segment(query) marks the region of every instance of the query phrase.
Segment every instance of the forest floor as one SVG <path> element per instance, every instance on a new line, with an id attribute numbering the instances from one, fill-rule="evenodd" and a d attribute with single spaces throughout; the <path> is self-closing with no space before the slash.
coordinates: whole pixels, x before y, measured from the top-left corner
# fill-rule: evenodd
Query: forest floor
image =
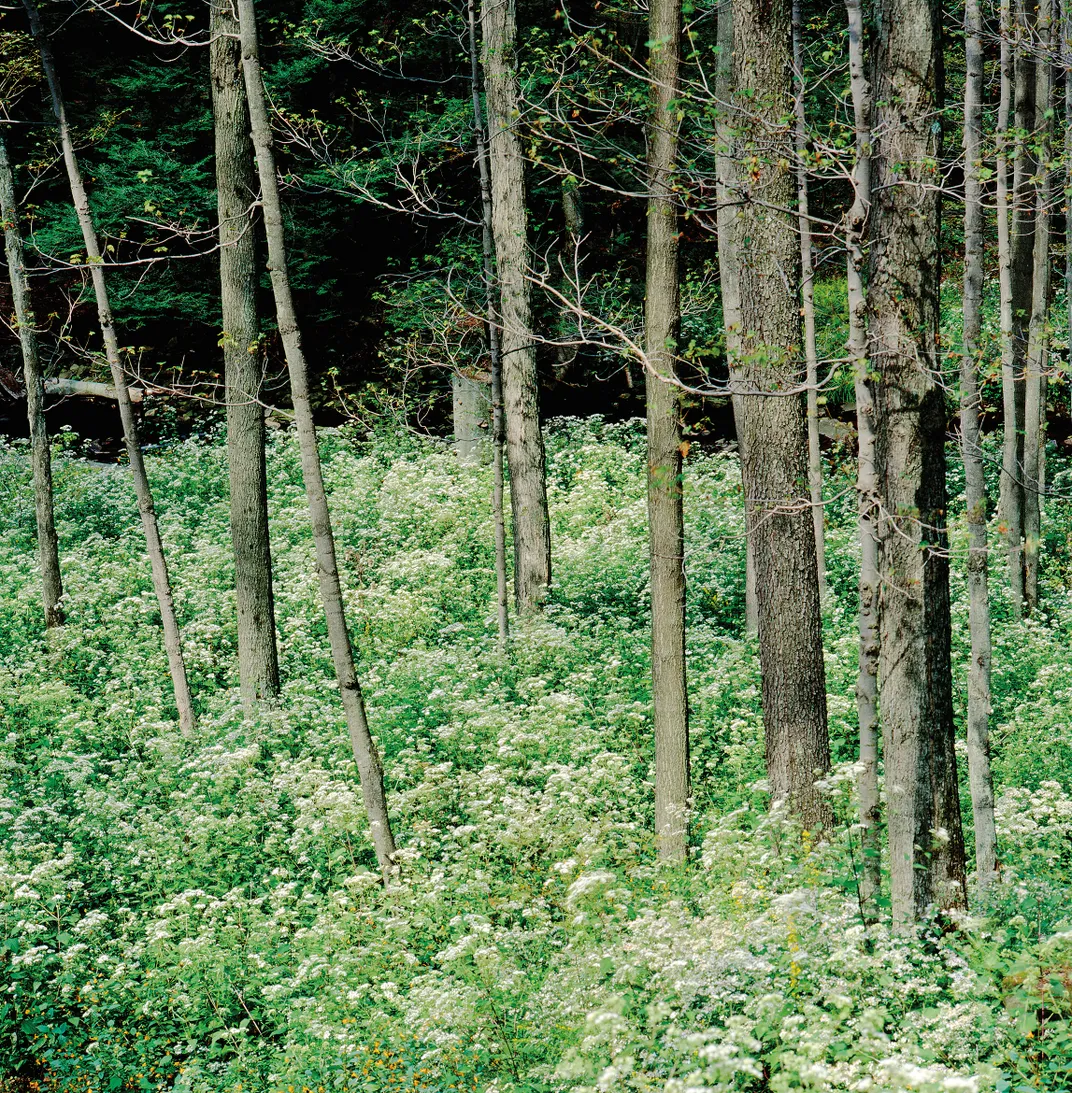
<path id="1" fill-rule="evenodd" d="M 327 436 L 323 448 L 354 642 L 402 853 L 401 881 L 387 893 L 380 887 L 324 636 L 300 473 L 292 438 L 271 437 L 269 480 L 283 692 L 279 707 L 246 719 L 238 697 L 225 450 L 219 436 L 174 443 L 149 459 L 201 721 L 195 737 L 182 738 L 174 721 L 157 613 L 127 470 L 59 456 L 55 473 L 69 625 L 46 641 L 41 631 L 26 447 L 0 448 L 0 1072 L 43 1090 L 328 1091 L 638 1091 L 1072 1090 L 1072 675 L 1072 518 L 1062 502 L 1046 508 L 1042 618 L 1012 622 L 999 564 L 994 578 L 994 768 L 997 785 L 1002 882 L 955 927 L 907 938 L 860 922 L 852 791 L 855 726 L 855 540 L 851 462 L 829 454 L 827 666 L 837 828 L 819 845 L 766 809 L 757 650 L 742 633 L 744 560 L 739 472 L 734 456 L 691 450 L 686 465 L 694 859 L 687 871 L 658 867 L 653 856 L 643 427 L 561 419 L 547 433 L 556 584 L 544 617 L 516 627 L 509 657 L 496 651 L 489 468 L 460 466 L 446 444 L 404 436 Z M 955 682 L 963 714 L 967 631 L 962 500 L 953 530 Z M 1056 496 L 1068 495 L 1070 473 L 1054 456 L 1050 478 Z"/>

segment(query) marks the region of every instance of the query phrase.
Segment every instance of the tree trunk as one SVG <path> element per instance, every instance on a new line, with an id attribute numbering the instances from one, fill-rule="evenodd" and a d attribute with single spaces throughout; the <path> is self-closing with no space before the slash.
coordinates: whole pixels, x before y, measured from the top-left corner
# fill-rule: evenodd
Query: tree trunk
<path id="1" fill-rule="evenodd" d="M 680 315 L 677 211 L 673 190 L 679 135 L 677 104 L 680 55 L 680 0 L 654 0 L 649 10 L 651 120 L 648 135 L 648 188 L 645 320 L 648 495 L 652 629 L 652 671 L 655 741 L 655 781 L 656 839 L 661 860 L 679 862 L 686 860 L 689 783 L 688 713 L 685 648 L 685 580 L 680 393 L 674 384 Z"/>
<path id="2" fill-rule="evenodd" d="M 790 0 L 737 0 L 734 6 L 734 87 L 750 89 L 736 120 L 738 144 L 735 159 L 736 212 L 727 228 L 737 286 L 738 328 L 728 332 L 731 383 L 737 396 L 737 416 L 755 559 L 767 766 L 774 800 L 786 800 L 810 832 L 831 823 L 830 807 L 814 785 L 830 764 L 819 586 L 811 500 L 800 493 L 808 478 L 805 398 L 785 392 L 799 388 L 806 372 L 800 359 L 799 246 L 795 218 L 787 212 L 794 204 L 793 135 L 781 122 L 792 113 L 792 45 Z"/>
<path id="3" fill-rule="evenodd" d="M 1024 484 L 1025 369 L 1033 291 L 1034 206 L 1033 161 L 1027 141 L 1036 124 L 1036 82 L 1035 61 L 1023 40 L 1031 38 L 1031 10 L 1022 0 L 1014 0 L 1016 9 L 1008 12 L 1012 107 L 1014 124 L 1012 201 L 1009 249 L 1007 336 L 1009 382 L 1006 386 L 1003 363 L 1003 401 L 1005 416 L 1001 510 L 1006 536 L 1012 602 L 1016 614 L 1022 613 L 1024 601 L 1024 526 L 1026 499 Z M 1007 74 L 1003 63 L 1003 81 Z"/>
<path id="4" fill-rule="evenodd" d="M 46 628 L 61 627 L 65 621 L 61 601 L 63 593 L 54 513 L 50 447 L 45 418 L 45 391 L 39 365 L 37 334 L 19 224 L 19 212 L 16 202 L 13 174 L 4 140 L 0 136 L 0 212 L 4 221 L 5 251 L 22 356 L 31 447 L 33 483 L 39 560 Z"/>
<path id="5" fill-rule="evenodd" d="M 24 0 L 32 34 L 37 44 L 48 86 L 74 206 L 86 250 L 106 354 L 116 392 L 125 443 L 151 566 L 154 587 L 161 615 L 165 645 L 181 732 L 188 734 L 194 731 L 196 723 L 181 645 L 167 565 L 139 440 L 134 412 L 120 357 L 118 338 L 111 311 L 102 257 L 86 192 L 77 160 L 52 51 L 33 0 Z"/>
<path id="6" fill-rule="evenodd" d="M 883 588 L 879 658 L 894 921 L 906 925 L 935 901 L 942 908 L 966 905 L 964 849 L 956 774 L 950 655 L 950 627 L 945 468 L 945 410 L 939 358 L 940 208 L 934 164 L 940 162 L 941 81 L 940 10 L 937 0 L 880 0 L 872 88 L 874 93 L 871 231 L 868 310 L 872 368 L 877 375 L 874 401 L 877 464 L 880 471 L 880 570 Z"/>
<path id="7" fill-rule="evenodd" d="M 253 0 L 238 0 L 243 69 L 258 171 L 268 250 L 268 263 L 280 335 L 287 362 L 307 500 L 309 506 L 321 593 L 332 654 L 378 862 L 386 883 L 394 866 L 395 845 L 389 818 L 380 757 L 369 730 L 361 689 L 357 678 L 345 614 L 327 498 L 324 485 L 308 385 L 308 374 L 287 270 L 284 231 L 272 139 L 258 54 L 256 18 Z"/>
<path id="8" fill-rule="evenodd" d="M 857 421 L 858 451 L 857 475 L 858 531 L 861 553 L 859 584 L 857 699 L 860 773 L 857 781 L 861 830 L 860 904 L 865 918 L 874 919 L 881 880 L 879 831 L 878 742 L 879 578 L 877 525 L 879 510 L 879 483 L 875 458 L 874 405 L 868 344 L 866 288 L 864 284 L 865 234 L 871 201 L 871 90 L 865 67 L 864 44 L 864 18 L 861 0 L 847 0 L 850 81 L 854 113 L 854 198 L 846 223 L 846 244 L 849 327 L 848 349 L 853 360 Z"/>
<path id="9" fill-rule="evenodd" d="M 231 534 L 234 554 L 241 694 L 248 709 L 279 694 L 279 685 L 268 514 L 264 414 L 259 398 L 262 376 L 257 310 L 257 273 L 251 207 L 256 197 L 256 180 L 241 67 L 241 50 L 237 40 L 238 26 L 229 1 L 214 0 L 210 9 L 211 42 L 210 57 L 220 249 L 220 272 L 227 415 Z"/>
<path id="10" fill-rule="evenodd" d="M 568 293 L 575 291 L 579 293 L 584 275 L 581 242 L 584 236 L 584 205 L 581 197 L 579 181 L 572 177 L 563 177 L 560 187 L 564 229 L 560 259 L 564 264 L 567 275 L 564 291 Z M 560 382 L 578 358 L 579 346 L 575 344 L 562 344 L 557 349 L 555 369 L 555 376 Z M 567 319 L 560 329 L 560 334 L 567 339 L 578 336 L 576 322 Z"/>
<path id="11" fill-rule="evenodd" d="M 460 463 L 472 465 L 480 463 L 487 432 L 489 399 L 486 385 L 468 376 L 456 372 L 451 375 L 452 387 L 453 419 L 455 447 Z"/>
<path id="12" fill-rule="evenodd" d="M 509 612 L 504 503 L 505 432 L 500 331 L 495 305 L 493 214 L 489 159 L 481 95 L 481 70 L 478 46 L 476 0 L 467 0 L 470 63 L 471 93 L 474 119 L 474 131 L 481 202 L 482 264 L 487 313 L 487 333 L 490 359 L 493 472 L 492 508 L 494 529 L 498 635 L 499 651 L 505 653 L 509 643 Z"/>
<path id="13" fill-rule="evenodd" d="M 1069 211 L 1072 206 L 1072 0 L 1063 0 L 1061 11 L 1062 25 L 1062 66 L 1064 70 L 1065 112 L 1064 147 L 1065 169 L 1065 265 L 1066 321 L 1069 334 L 1069 344 L 1066 357 L 1066 363 L 1072 372 L 1072 216 Z"/>
<path id="14" fill-rule="evenodd" d="M 718 52 L 715 89 L 718 111 L 716 170 L 717 204 L 716 215 L 721 298 L 728 350 L 738 342 L 741 321 L 738 288 L 739 277 L 733 233 L 736 221 L 735 194 L 735 135 L 732 117 L 734 77 L 733 67 L 734 23 L 732 0 L 725 0 L 718 8 L 717 36 Z M 751 507 L 742 477 L 745 511 L 745 633 L 754 637 L 758 635 L 759 623 Z M 745 460 L 741 397 L 734 394 L 732 401 L 739 460 L 743 471 Z"/>
<path id="15" fill-rule="evenodd" d="M 825 558 L 825 543 L 818 403 L 818 373 L 814 295 L 815 276 L 812 239 L 812 221 L 809 213 L 808 172 L 806 163 L 807 137 L 803 59 L 801 0 L 792 1 L 793 65 L 798 83 L 794 97 L 795 127 L 795 147 L 797 168 L 798 221 L 801 257 L 801 307 L 804 323 L 804 341 L 807 383 L 808 478 L 815 538 L 818 575 L 821 599 L 825 600 L 827 588 Z"/>
<path id="16" fill-rule="evenodd" d="M 1042 452 L 1044 443 L 1045 375 L 1049 339 L 1050 255 L 1050 207 L 1052 180 L 1051 164 L 1053 68 L 1049 57 L 1052 35 L 1052 0 L 1041 0 L 1037 10 L 1037 40 L 1041 55 L 1036 61 L 1035 99 L 1039 142 L 1038 168 L 1041 178 L 1036 182 L 1037 202 L 1035 212 L 1031 313 L 1025 375 L 1023 462 L 1024 501 L 1023 512 L 1024 542 L 1024 612 L 1034 614 L 1038 606 L 1038 569 L 1041 526 Z"/>
<path id="17" fill-rule="evenodd" d="M 502 380 L 505 408 L 507 460 L 510 474 L 514 538 L 515 603 L 519 612 L 535 610 L 544 602 L 551 579 L 550 535 L 546 493 L 544 448 L 539 419 L 539 389 L 532 330 L 527 251 L 527 215 L 523 149 L 517 126 L 520 115 L 520 96 L 516 63 L 516 33 L 515 0 L 488 0 L 482 10 L 485 79 L 489 119 L 490 172 L 493 207 L 493 228 L 500 293 Z"/>
<path id="18" fill-rule="evenodd" d="M 978 890 L 983 895 L 994 878 L 996 865 L 996 839 L 993 786 L 990 765 L 988 723 L 990 704 L 991 643 L 988 580 L 987 501 L 980 437 L 978 364 L 981 354 L 983 266 L 982 145 L 984 60 L 982 43 L 983 21 L 979 0 L 966 0 L 964 20 L 966 61 L 964 143 L 965 228 L 963 339 L 960 421 L 969 540 L 968 571 L 971 658 L 969 670 L 967 729 L 968 761 L 974 824 Z"/>
<path id="19" fill-rule="evenodd" d="M 1022 539 L 1022 491 L 1019 455 L 1019 416 L 1017 402 L 1017 354 L 1014 317 L 1012 219 L 1009 185 L 1009 124 L 1014 94 L 1014 26 L 1010 0 L 1000 0 L 1000 95 L 996 131 L 996 178 L 995 191 L 999 273 L 999 318 L 1002 370 L 1003 436 L 1002 469 L 999 494 L 1002 534 L 1005 542 L 1011 601 L 1015 616 L 1020 617 L 1023 608 Z"/>

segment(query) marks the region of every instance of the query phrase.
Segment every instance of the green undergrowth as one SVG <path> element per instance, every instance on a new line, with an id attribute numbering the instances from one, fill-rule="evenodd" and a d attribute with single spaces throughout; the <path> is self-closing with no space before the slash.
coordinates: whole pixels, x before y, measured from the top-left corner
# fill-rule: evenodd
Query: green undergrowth
<path id="1" fill-rule="evenodd" d="M 995 575 L 994 759 L 1000 799 L 1002 883 L 958 928 L 909 938 L 860 924 L 852 790 L 855 719 L 855 540 L 851 475 L 834 453 L 828 458 L 828 689 L 835 770 L 827 782 L 840 825 L 820 843 L 766 810 L 757 650 L 742 633 L 744 561 L 739 473 L 734 456 L 691 449 L 686 465 L 695 858 L 687 871 L 659 867 L 653 858 L 643 428 L 569 419 L 551 424 L 547 444 L 556 585 L 544 617 L 516 625 L 508 657 L 496 646 L 489 468 L 460 466 L 444 443 L 407 436 L 325 436 L 323 450 L 354 643 L 401 848 L 401 878 L 387 893 L 380 886 L 330 664 L 295 448 L 288 435 L 272 437 L 268 459 L 283 693 L 278 707 L 246 719 L 238 698 L 224 443 L 214 436 L 165 447 L 149 459 L 200 718 L 195 736 L 181 737 L 174 719 L 154 599 L 127 471 L 57 453 L 56 492 L 69 625 L 47 640 L 41 636 L 27 452 L 17 445 L 0 450 L 0 1071 L 54 1090 L 309 1091 L 686 1091 L 1072 1089 L 1072 919 L 1072 784 L 1068 514 L 1057 501 L 1047 508 L 1044 619 L 1012 623 L 1000 574 Z M 958 704 L 964 703 L 963 527 L 953 534 Z M 1055 456 L 1054 492 L 1068 485 Z"/>

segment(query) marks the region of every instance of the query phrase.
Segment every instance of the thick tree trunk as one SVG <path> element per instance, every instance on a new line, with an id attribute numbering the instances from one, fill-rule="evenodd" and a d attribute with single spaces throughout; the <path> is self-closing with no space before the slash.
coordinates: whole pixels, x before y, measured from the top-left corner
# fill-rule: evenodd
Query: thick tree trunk
<path id="1" fill-rule="evenodd" d="M 237 23 L 228 0 L 213 0 L 210 17 L 212 37 L 210 56 L 220 248 L 220 268 L 227 417 L 231 532 L 235 564 L 240 684 L 247 709 L 279 695 L 279 683 L 268 516 L 264 413 L 259 398 L 262 375 L 257 310 L 257 274 L 251 207 L 256 199 L 256 180 L 242 72 Z"/>
<path id="2" fill-rule="evenodd" d="M 860 773 L 858 783 L 862 854 L 860 900 L 865 918 L 874 918 L 881 880 L 879 831 L 878 740 L 879 576 L 877 525 L 880 494 L 875 452 L 874 405 L 868 345 L 866 288 L 864 284 L 865 234 L 871 200 L 871 90 L 865 67 L 864 44 L 864 18 L 861 0 L 847 0 L 850 81 L 854 113 L 854 200 L 847 219 L 846 236 L 849 330 L 848 349 L 853 360 L 857 421 L 858 451 L 857 475 L 858 529 L 861 553 L 859 585 L 857 699 Z"/>
<path id="3" fill-rule="evenodd" d="M 55 529 L 50 447 L 45 418 L 45 391 L 39 365 L 38 343 L 16 201 L 13 174 L 4 140 L 0 135 L 0 214 L 4 220 L 5 251 L 22 356 L 31 447 L 31 458 L 39 561 L 46 628 L 63 626 L 62 589 L 57 534 Z"/>
<path id="4" fill-rule="evenodd" d="M 682 476 L 681 407 L 679 390 L 674 384 L 680 313 L 678 258 L 678 218 L 672 187 L 678 149 L 677 95 L 680 58 L 680 0 L 654 0 L 649 9 L 651 117 L 648 138 L 647 264 L 645 310 L 646 382 L 653 702 L 654 706 L 656 835 L 660 859 L 678 862 L 686 860 L 689 783 L 688 713 L 685 648 L 685 575 Z"/>
<path id="5" fill-rule="evenodd" d="M 280 335 L 287 362 L 306 493 L 311 517 L 319 581 L 332 654 L 378 862 L 386 883 L 394 866 L 395 845 L 389 818 L 380 757 L 368 726 L 363 698 L 354 663 L 337 566 L 334 541 L 309 392 L 308 373 L 287 270 L 284 229 L 271 133 L 259 60 L 254 0 L 238 0 L 243 69 L 258 171 L 268 251 L 268 263 Z"/>
<path id="6" fill-rule="evenodd" d="M 506 652 L 509 640 L 509 612 L 504 499 L 505 431 L 500 331 L 495 304 L 493 213 L 489 158 L 482 101 L 482 85 L 477 26 L 476 0 L 467 0 L 470 65 L 471 95 L 473 108 L 475 145 L 481 201 L 482 268 L 487 312 L 487 332 L 490 362 L 491 382 L 490 388 L 493 471 L 492 507 L 494 531 L 498 637 L 500 652 Z"/>
<path id="7" fill-rule="evenodd" d="M 167 565 L 139 440 L 134 412 L 121 360 L 117 333 L 111 311 L 102 256 L 86 192 L 77 159 L 54 60 L 34 0 L 23 0 L 31 29 L 39 50 L 48 86 L 73 202 L 82 235 L 96 300 L 106 356 L 113 380 L 139 510 L 151 566 L 154 587 L 162 620 L 165 646 L 181 732 L 192 733 L 196 726 L 192 697 L 189 688 Z"/>
<path id="8" fill-rule="evenodd" d="M 811 500 L 805 491 L 808 471 L 805 399 L 798 392 L 806 372 L 800 358 L 799 243 L 793 208 L 795 194 L 793 134 L 782 123 L 792 112 L 792 45 L 790 0 L 737 0 L 734 6 L 734 87 L 750 90 L 737 115 L 736 214 L 726 227 L 737 281 L 738 329 L 728 334 L 747 502 L 751 503 L 751 535 L 754 545 L 767 764 L 773 798 L 786 800 L 808 830 L 830 825 L 830 806 L 814 785 L 830 764 L 819 587 Z"/>
<path id="9" fill-rule="evenodd" d="M 803 58 L 801 0 L 792 0 L 793 63 L 797 84 L 794 99 L 794 140 L 797 164 L 798 225 L 800 236 L 801 264 L 801 307 L 804 323 L 804 339 L 807 385 L 808 476 L 816 547 L 817 566 L 821 599 L 826 599 L 825 541 L 818 403 L 818 373 L 814 295 L 815 275 L 812 238 L 812 223 L 809 211 L 809 182 L 806 162 L 807 136 Z"/>
<path id="10" fill-rule="evenodd" d="M 482 11 L 485 80 L 489 119 L 489 143 L 494 237 L 500 294 L 502 374 L 505 408 L 507 461 L 510 473 L 514 539 L 515 600 L 518 611 L 532 611 L 544 602 L 551 579 L 550 534 L 546 493 L 544 448 L 539 419 L 539 389 L 533 340 L 527 252 L 527 215 L 523 149 L 517 126 L 521 111 L 516 61 L 515 0 L 487 0 Z"/>
<path id="11" fill-rule="evenodd" d="M 995 877 L 996 841 L 993 786 L 990 765 L 988 722 L 990 703 L 991 644 L 988 575 L 987 502 L 980 437 L 978 364 L 981 356 L 980 336 L 982 315 L 983 263 L 983 213 L 981 184 L 984 62 L 983 57 L 983 21 L 979 0 L 966 0 L 964 17 L 966 67 L 964 133 L 965 238 L 963 336 L 960 421 L 969 540 L 968 571 L 971 659 L 969 669 L 967 732 L 969 777 L 973 811 L 978 889 L 982 895 Z"/>
<path id="12" fill-rule="evenodd" d="M 1044 442 L 1045 374 L 1049 341 L 1050 255 L 1050 208 L 1052 181 L 1051 163 L 1053 67 L 1048 55 L 1052 37 L 1052 0 L 1041 0 L 1037 10 L 1037 42 L 1042 55 L 1036 61 L 1035 103 L 1038 120 L 1038 168 L 1040 177 L 1036 184 L 1031 312 L 1025 375 L 1023 462 L 1024 503 L 1023 509 L 1024 545 L 1024 609 L 1027 614 L 1035 613 L 1038 606 L 1038 568 L 1041 527 L 1042 455 Z"/>
<path id="13" fill-rule="evenodd" d="M 721 298 L 728 351 L 738 344 L 741 320 L 738 287 L 739 276 L 733 233 L 736 221 L 735 138 L 732 103 L 734 82 L 733 59 L 734 21 L 732 0 L 719 4 L 717 30 L 718 54 L 715 88 L 718 111 L 716 170 L 717 202 L 716 215 Z M 742 480 L 745 510 L 745 632 L 753 637 L 758 635 L 759 623 L 751 506 Z M 732 400 L 739 459 L 743 470 L 745 460 L 741 397 L 734 395 Z"/>
<path id="14" fill-rule="evenodd" d="M 881 476 L 880 567 L 883 588 L 879 658 L 894 920 L 906 925 L 933 903 L 943 908 L 966 903 L 964 849 L 956 773 L 950 655 L 950 621 L 946 523 L 945 410 L 939 358 L 940 208 L 934 164 L 940 161 L 941 60 L 938 0 L 880 0 L 874 71 L 871 236 L 868 307 L 872 367 L 878 378 L 875 387 L 876 457 Z"/>

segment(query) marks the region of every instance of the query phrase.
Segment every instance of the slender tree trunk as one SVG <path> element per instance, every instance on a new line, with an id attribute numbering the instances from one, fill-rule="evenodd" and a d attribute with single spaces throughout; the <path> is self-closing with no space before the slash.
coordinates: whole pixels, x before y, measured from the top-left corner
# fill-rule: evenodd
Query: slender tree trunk
<path id="1" fill-rule="evenodd" d="M 733 234 L 737 216 L 735 204 L 735 154 L 736 138 L 733 115 L 733 74 L 734 21 L 732 0 L 719 4 L 717 29 L 718 57 L 715 88 L 718 105 L 718 120 L 716 168 L 717 204 L 716 213 L 721 300 L 729 356 L 739 351 L 741 321 L 738 285 L 739 275 Z M 742 479 L 745 510 L 745 632 L 752 637 L 758 636 L 759 624 L 751 505 Z M 743 470 L 745 459 L 741 396 L 733 395 L 732 400 L 739 459 Z"/>
<path id="2" fill-rule="evenodd" d="M 794 99 L 795 125 L 795 147 L 797 162 L 798 220 L 801 256 L 801 307 L 804 323 L 804 341 L 807 383 L 808 480 L 812 506 L 820 595 L 825 601 L 827 586 L 826 578 L 824 521 L 818 403 L 818 373 L 814 295 L 815 274 L 812 239 L 812 223 L 809 211 L 809 182 L 806 162 L 807 140 L 803 59 L 801 0 L 792 0 L 793 63 L 798 83 Z"/>
<path id="3" fill-rule="evenodd" d="M 24 0 L 32 34 L 37 44 L 49 89 L 74 207 L 81 230 L 95 295 L 106 355 L 115 389 L 132 476 L 152 571 L 153 582 L 162 621 L 165 645 L 181 732 L 190 733 L 197 727 L 188 683 L 167 565 L 139 440 L 134 412 L 121 360 L 117 333 L 111 311 L 102 257 L 88 200 L 76 155 L 52 51 L 33 0 Z"/>
<path id="4" fill-rule="evenodd" d="M 801 495 L 807 481 L 808 455 L 804 397 L 786 392 L 800 387 L 806 371 L 800 358 L 799 247 L 795 217 L 784 212 L 794 206 L 793 135 L 782 123 L 793 112 L 791 0 L 736 0 L 734 7 L 734 86 L 750 91 L 737 116 L 736 212 L 727 233 L 737 280 L 738 330 L 728 337 L 742 451 L 745 494 L 751 505 L 751 536 L 754 542 L 767 766 L 774 800 L 785 799 L 809 831 L 830 826 L 832 813 L 814 783 L 830 766 L 818 574 L 810 497 Z"/>
<path id="5" fill-rule="evenodd" d="M 1035 61 L 1023 40 L 1030 40 L 1033 5 L 1029 6 L 1022 0 L 1011 0 L 1017 7 L 1010 13 L 1012 96 L 1014 130 L 1012 144 L 1013 160 L 1012 201 L 1010 235 L 1008 328 L 1011 384 L 1003 400 L 1011 403 L 1006 412 L 1005 444 L 1003 462 L 1001 509 L 1006 535 L 1012 602 L 1017 615 L 1022 611 L 1025 597 L 1024 551 L 1026 498 L 1024 484 L 1024 439 L 1026 384 L 1025 371 L 1033 290 L 1034 211 L 1035 199 L 1033 180 L 1034 166 L 1029 141 L 1036 124 L 1036 82 Z"/>
<path id="6" fill-rule="evenodd" d="M 1052 0 L 1041 0 L 1037 10 L 1037 39 L 1041 55 L 1036 61 L 1035 96 L 1039 143 L 1037 197 L 1035 213 L 1031 313 L 1025 375 L 1023 463 L 1024 500 L 1024 610 L 1032 615 L 1038 608 L 1038 567 L 1041 526 L 1042 452 L 1044 443 L 1045 375 L 1049 338 L 1050 258 L 1050 207 L 1053 171 L 1051 166 L 1053 66 L 1049 57 L 1052 35 Z"/>
<path id="7" fill-rule="evenodd" d="M 933 164 L 940 162 L 941 58 L 938 0 L 879 0 L 874 72 L 871 234 L 868 310 L 872 368 L 877 375 L 874 401 L 877 463 L 880 470 L 880 570 L 883 588 L 879 658 L 894 921 L 907 924 L 934 902 L 941 908 L 966 905 L 964 849 L 956 773 L 950 654 L 950 623 L 944 440 L 946 431 L 944 397 L 939 378 L 940 206 Z"/>
<path id="8" fill-rule="evenodd" d="M 564 229 L 561 258 L 567 272 L 568 278 L 565 289 L 568 293 L 574 291 L 574 284 L 579 288 L 584 275 L 581 242 L 584 236 L 584 206 L 580 191 L 580 183 L 575 178 L 567 177 L 562 179 L 560 190 Z M 555 369 L 555 378 L 561 381 L 577 359 L 579 348 L 576 344 L 563 344 L 558 347 Z M 576 337 L 576 324 L 571 331 L 567 320 L 560 332 L 568 339 L 571 333 Z"/>
<path id="9" fill-rule="evenodd" d="M 857 697 L 860 773 L 857 781 L 860 813 L 862 862 L 860 899 L 865 918 L 874 918 L 881 880 L 879 831 L 878 742 L 879 575 L 877 528 L 880 492 L 875 450 L 874 398 L 870 373 L 865 280 L 865 233 L 871 201 L 871 90 L 866 71 L 864 49 L 864 18 L 861 0 L 847 0 L 850 79 L 854 113 L 855 144 L 853 173 L 854 199 L 847 218 L 846 242 L 849 331 L 848 348 L 854 364 L 854 382 L 857 411 L 858 458 L 857 471 L 858 527 L 861 555 L 859 584 Z"/>
<path id="10" fill-rule="evenodd" d="M 256 18 L 253 0 L 238 0 L 243 69 L 258 171 L 268 250 L 268 263 L 280 335 L 287 362 L 306 493 L 310 512 L 320 586 L 332 655 L 379 866 L 387 882 L 394 865 L 395 845 L 389 818 L 380 757 L 368 726 L 361 688 L 357 677 L 345 615 L 327 497 L 324 485 L 308 385 L 308 373 L 287 270 L 284 231 L 271 132 L 258 54 Z"/>
<path id="11" fill-rule="evenodd" d="M 234 555 L 241 693 L 248 709 L 278 696 L 279 686 L 268 512 L 264 413 L 259 399 L 262 376 L 257 309 L 257 281 L 255 247 L 251 209 L 256 197 L 256 179 L 241 66 L 241 50 L 237 39 L 238 27 L 229 0 L 213 0 L 210 10 L 211 34 L 210 57 L 220 249 L 220 268 L 227 417 L 231 533 Z"/>
<path id="12" fill-rule="evenodd" d="M 507 460 L 510 472 L 515 564 L 514 568 L 515 598 L 518 611 L 531 611 L 543 604 L 551 578 L 550 534 L 546 493 L 544 446 L 539 421 L 539 389 L 533 340 L 527 254 L 527 215 L 523 149 L 517 126 L 520 113 L 520 96 L 516 63 L 516 0 L 487 0 L 482 10 L 485 82 L 489 117 L 490 176 L 493 206 L 493 227 L 500 294 L 502 377 L 505 406 Z"/>
<path id="13" fill-rule="evenodd" d="M 4 220 L 5 251 L 22 356 L 31 447 L 33 481 L 38 549 L 46 627 L 50 629 L 62 626 L 65 621 L 61 601 L 63 595 L 57 539 L 54 518 L 50 447 L 45 418 L 45 389 L 39 365 L 38 343 L 16 201 L 13 174 L 4 140 L 0 135 L 0 212 Z"/>
<path id="14" fill-rule="evenodd" d="M 656 835 L 660 859 L 684 862 L 687 850 L 687 814 L 689 790 L 688 713 L 685 648 L 685 577 L 682 475 L 681 408 L 679 390 L 673 383 L 680 318 L 677 211 L 673 190 L 679 135 L 677 103 L 680 56 L 680 0 L 654 0 L 649 10 L 649 59 L 651 114 L 648 138 L 647 270 L 645 307 L 646 383 L 653 697 L 654 702 Z"/>
<path id="15" fill-rule="evenodd" d="M 1000 94 L 996 133 L 997 152 L 995 189 L 999 271 L 999 320 L 1002 368 L 1003 448 L 999 498 L 1002 532 L 1005 543 L 1012 606 L 1016 617 L 1023 613 L 1022 534 L 1022 492 L 1019 453 L 1019 416 L 1017 401 L 1017 350 L 1014 317 L 1012 221 L 1009 185 L 1009 125 L 1014 93 L 1014 29 L 1011 0 L 1000 0 Z"/>
<path id="16" fill-rule="evenodd" d="M 960 419 L 969 541 L 968 572 L 971 655 L 969 670 L 967 732 L 969 776 L 974 822 L 978 890 L 982 895 L 994 879 L 996 864 L 996 839 L 993 786 L 990 765 L 988 723 L 990 704 L 991 641 L 988 580 L 987 501 L 980 437 L 978 364 L 981 354 L 980 338 L 982 314 L 983 267 L 982 144 L 984 62 L 982 41 L 983 21 L 979 0 L 966 0 L 964 20 L 966 61 L 964 143 L 965 228 L 963 336 Z"/>
<path id="17" fill-rule="evenodd" d="M 467 0 L 471 88 L 477 163 L 481 198 L 482 264 L 487 310 L 487 331 L 491 371 L 492 444 L 493 448 L 493 488 L 492 501 L 494 529 L 498 635 L 500 652 L 505 652 L 509 641 L 509 613 L 504 502 L 504 409 L 502 385 L 502 362 L 499 323 L 495 307 L 495 293 L 493 211 L 489 160 L 481 93 L 481 73 L 477 29 L 476 0 Z"/>
<path id="18" fill-rule="evenodd" d="M 1065 267 L 1066 319 L 1069 336 L 1066 364 L 1072 369 L 1072 0 L 1063 0 L 1061 12 L 1062 22 L 1062 46 L 1061 55 L 1064 74 L 1065 112 L 1064 118 L 1065 198 L 1063 203 L 1065 222 Z"/>

